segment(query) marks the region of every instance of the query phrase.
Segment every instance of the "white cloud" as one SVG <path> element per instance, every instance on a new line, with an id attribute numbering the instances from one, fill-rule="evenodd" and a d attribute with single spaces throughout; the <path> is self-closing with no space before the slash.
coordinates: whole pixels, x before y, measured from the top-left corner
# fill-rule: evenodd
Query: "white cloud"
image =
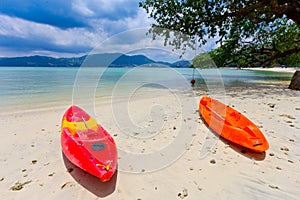
<path id="1" fill-rule="evenodd" d="M 87 16 L 93 18 L 98 18 L 107 19 L 111 21 L 113 21 L 132 16 L 136 15 L 139 0 L 129 0 L 131 1 L 125 0 L 73 0 L 71 4 L 72 6 L 73 11 L 77 12 L 80 15 Z"/>
<path id="2" fill-rule="evenodd" d="M 78 19 L 84 20 L 86 27 L 80 27 L 64 29 L 51 25 L 38 23 L 11 16 L 0 14 L 0 42 L 2 41 L 0 48 L 0 56 L 14 56 L 38 54 L 52 56 L 79 56 L 96 47 L 104 42 L 103 51 L 128 53 L 128 51 L 133 51 L 138 50 L 157 60 L 161 60 L 169 54 L 168 59 L 174 61 L 176 60 L 176 56 L 181 53 L 176 52 L 172 52 L 173 47 L 169 46 L 163 46 L 163 39 L 158 39 L 152 42 L 151 36 L 145 35 L 150 25 L 154 22 L 142 8 L 138 8 L 138 1 L 114 0 L 110 1 L 104 0 L 72 0 L 70 12 L 78 14 Z M 205 50 L 209 50 L 215 47 L 215 40 L 211 40 L 204 46 Z M 22 40 L 24 47 L 22 52 L 22 46 L 15 47 L 19 44 L 8 44 L 8 41 L 3 42 L 4 38 L 16 43 Z M 154 47 L 163 51 L 160 55 L 158 51 L 148 51 L 143 48 Z M 190 59 L 195 55 L 195 51 L 189 51 L 184 55 Z"/>
<path id="3" fill-rule="evenodd" d="M 74 0 L 72 3 L 72 9 L 79 14 L 85 16 L 93 16 L 95 13 L 89 8 L 88 7 L 85 2 L 86 1 L 80 0 Z"/>
<path id="4" fill-rule="evenodd" d="M 108 35 L 100 28 L 92 31 L 88 29 L 83 28 L 61 29 L 48 25 L 36 23 L 18 18 L 0 15 L 0 37 L 5 36 L 17 38 L 27 40 L 34 41 L 34 39 L 38 40 L 42 40 L 62 48 L 65 47 L 72 46 L 75 48 L 79 46 L 83 47 L 92 48 L 99 44 L 99 41 L 103 41 Z M 35 44 L 36 47 L 39 44 Z"/>
<path id="5" fill-rule="evenodd" d="M 23 30 L 21 24 L 23 24 L 24 20 L 23 20 L 16 18 L 9 17 L 5 15 L 0 15 L 0 35 L 9 36 L 13 34 L 19 37 L 24 38 L 26 37 L 26 35 Z"/>
<path id="6" fill-rule="evenodd" d="M 24 45 L 33 45 L 36 49 L 31 52 L 28 52 L 28 47 L 24 48 L 25 52 L 21 52 L 21 47 L 15 50 L 15 55 L 11 56 L 17 56 L 20 54 L 32 54 L 32 52 L 38 52 L 44 54 L 48 54 L 53 51 L 53 55 L 58 53 L 59 51 L 55 52 L 55 46 L 63 53 L 61 50 L 65 47 L 76 49 L 79 45 L 81 47 L 92 48 L 102 43 L 105 39 L 121 32 L 137 28 L 146 27 L 150 26 L 151 22 L 144 10 L 138 7 L 138 1 L 112 0 L 113 1 L 101 0 L 74 0 L 71 4 L 71 12 L 78 14 L 78 19 L 84 19 L 87 26 L 85 27 L 80 27 L 64 29 L 50 25 L 35 22 L 16 17 L 0 14 L 0 43 L 2 38 L 11 39 L 12 43 L 16 41 L 22 41 Z M 5 49 L 5 52 L 0 51 L 0 57 L 8 52 L 14 52 L 13 45 L 7 45 L 8 42 L 3 43 L 1 49 Z M 53 49 L 47 49 L 46 44 L 53 45 Z M 44 48 L 41 43 L 39 47 L 38 41 L 44 41 Z"/>
<path id="7" fill-rule="evenodd" d="M 188 60 L 192 60 L 195 55 L 195 51 L 191 49 L 187 49 L 184 54 L 181 54 L 184 52 L 180 49 L 178 50 L 174 50 L 174 47 L 169 45 L 164 46 L 164 38 L 160 37 L 157 37 L 156 40 L 153 40 L 151 35 L 146 35 L 149 29 L 149 27 L 145 28 L 141 28 L 128 30 L 114 35 L 108 38 L 101 44 L 91 51 L 91 54 L 102 53 L 121 53 L 133 55 L 141 54 L 146 56 L 151 59 L 158 61 L 170 62 L 174 62 L 179 60 L 181 55 L 184 57 L 182 58 Z"/>
<path id="8" fill-rule="evenodd" d="M 96 29 L 101 28 L 105 29 L 106 32 L 110 34 L 110 35 L 119 33 L 125 31 L 138 28 L 150 27 L 151 23 L 153 23 L 153 20 L 149 18 L 144 10 L 140 9 L 138 9 L 137 14 L 133 16 L 130 16 L 112 20 L 113 19 L 103 18 L 94 18 L 90 20 L 90 25 Z"/>
<path id="9" fill-rule="evenodd" d="M 124 23 L 127 24 L 129 30 L 130 29 L 138 28 L 149 27 L 153 22 L 154 24 L 154 20 L 148 17 L 147 13 L 143 10 L 142 9 L 138 9 L 137 15 L 133 18 L 129 17 L 124 19 Z"/>

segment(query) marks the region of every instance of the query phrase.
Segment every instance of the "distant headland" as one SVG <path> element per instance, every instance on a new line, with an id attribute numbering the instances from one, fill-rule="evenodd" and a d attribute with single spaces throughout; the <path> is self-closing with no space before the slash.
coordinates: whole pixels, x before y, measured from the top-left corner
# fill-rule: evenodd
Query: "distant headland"
<path id="1" fill-rule="evenodd" d="M 96 67 L 100 66 L 101 67 L 119 67 L 123 68 L 128 67 L 144 66 L 151 67 L 162 67 L 160 66 L 179 68 L 185 68 L 190 66 L 192 64 L 186 60 L 178 60 L 177 62 L 171 63 L 167 62 L 155 61 L 143 55 L 129 55 L 118 53 L 104 53 L 102 54 L 85 55 L 80 57 L 64 58 L 57 58 L 45 56 L 33 55 L 35 56 L 13 57 L 4 57 L 0 58 L 0 66 L 12 66 L 19 67 L 17 66 L 28 67 L 79 67 L 83 65 L 87 66 Z"/>

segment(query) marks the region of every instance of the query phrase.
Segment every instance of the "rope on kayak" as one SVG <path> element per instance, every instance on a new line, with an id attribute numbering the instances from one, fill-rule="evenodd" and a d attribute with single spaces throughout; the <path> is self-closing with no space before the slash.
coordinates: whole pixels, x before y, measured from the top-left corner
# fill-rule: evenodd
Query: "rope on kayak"
<path id="1" fill-rule="evenodd" d="M 86 128 L 89 129 L 90 129 L 90 128 L 88 124 L 84 118 L 83 116 L 81 117 L 83 121 Z"/>
<path id="2" fill-rule="evenodd" d="M 95 165 L 98 167 L 103 167 L 107 172 L 110 168 L 110 165 L 113 163 L 111 162 L 110 161 L 108 165 L 100 164 L 99 163 Z"/>

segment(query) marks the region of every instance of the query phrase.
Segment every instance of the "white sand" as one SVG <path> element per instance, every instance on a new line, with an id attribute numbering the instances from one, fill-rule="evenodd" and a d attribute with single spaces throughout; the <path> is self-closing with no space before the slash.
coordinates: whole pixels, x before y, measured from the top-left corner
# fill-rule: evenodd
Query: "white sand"
<path id="1" fill-rule="evenodd" d="M 268 68 L 264 68 L 261 67 L 257 68 L 242 68 L 246 70 L 251 70 L 264 71 L 279 72 L 293 73 L 297 70 L 300 70 L 299 68 L 284 68 L 278 67 Z"/>
<path id="2" fill-rule="evenodd" d="M 253 88 L 237 88 L 228 90 L 226 99 L 227 103 L 243 113 L 260 127 L 270 144 L 270 148 L 265 154 L 241 153 L 241 149 L 215 137 L 200 120 L 197 111 L 197 104 L 192 97 L 184 96 L 192 103 L 188 105 L 184 104 L 187 100 L 179 99 L 177 104 L 172 95 L 159 95 L 155 98 L 134 98 L 122 105 L 122 100 L 112 103 L 116 113 L 112 113 L 110 102 L 99 103 L 96 107 L 97 117 L 101 124 L 112 134 L 121 149 L 142 153 L 152 153 L 164 147 L 158 145 L 172 143 L 176 138 L 177 133 L 195 136 L 190 146 L 178 147 L 186 150 L 182 157 L 168 166 L 163 166 L 159 171 L 149 172 L 132 173 L 119 170 L 111 182 L 101 183 L 98 179 L 83 172 L 63 158 L 60 145 L 60 120 L 67 106 L 20 113 L 2 114 L 0 120 L 1 133 L 0 148 L 0 197 L 5 200 L 18 199 L 113 199 L 136 200 L 163 199 L 298 199 L 300 195 L 300 144 L 300 93 L 279 87 L 262 90 Z M 161 126 L 160 121 L 164 119 L 164 124 L 158 133 L 142 132 L 147 138 L 134 140 L 127 138 L 115 121 L 125 118 L 114 118 L 113 114 L 117 115 L 120 108 L 127 104 L 130 115 L 141 130 L 148 130 L 144 127 L 149 126 L 155 129 Z M 26 183 L 19 191 L 10 190 L 17 182 Z M 209 146 L 214 145 L 213 149 L 208 148 L 209 153 L 205 154 L 204 146 Z M 198 92 L 195 101 L 199 101 L 204 92 Z M 187 109 L 185 115 L 180 112 L 182 107 Z M 181 132 L 185 122 L 189 128 Z M 132 171 L 140 170 L 133 167 L 138 166 L 133 163 Z M 127 169 L 127 166 L 119 166 L 120 169 Z M 151 123 L 159 123 L 152 127 Z M 148 115 L 150 109 L 153 115 Z M 71 167 L 74 171 L 68 172 Z M 164 108 L 162 113 L 159 108 Z"/>

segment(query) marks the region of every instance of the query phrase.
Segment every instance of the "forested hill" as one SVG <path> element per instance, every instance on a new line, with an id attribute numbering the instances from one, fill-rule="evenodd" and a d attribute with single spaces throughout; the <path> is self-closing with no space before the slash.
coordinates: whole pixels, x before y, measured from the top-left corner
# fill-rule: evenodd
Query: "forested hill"
<path id="1" fill-rule="evenodd" d="M 56 58 L 45 56 L 39 56 L 13 57 L 8 58 L 4 57 L 0 58 L 0 66 L 22 66 L 27 67 L 25 66 L 34 67 L 79 67 L 83 64 L 85 66 L 98 67 L 131 67 L 140 66 L 159 67 L 161 66 L 182 68 L 190 66 L 190 62 L 185 60 L 178 60 L 177 62 L 173 63 L 156 61 L 152 60 L 147 57 L 143 55 L 135 55 L 115 54 L 107 53 L 105 54 L 96 54 L 87 56 L 68 58 Z"/>

